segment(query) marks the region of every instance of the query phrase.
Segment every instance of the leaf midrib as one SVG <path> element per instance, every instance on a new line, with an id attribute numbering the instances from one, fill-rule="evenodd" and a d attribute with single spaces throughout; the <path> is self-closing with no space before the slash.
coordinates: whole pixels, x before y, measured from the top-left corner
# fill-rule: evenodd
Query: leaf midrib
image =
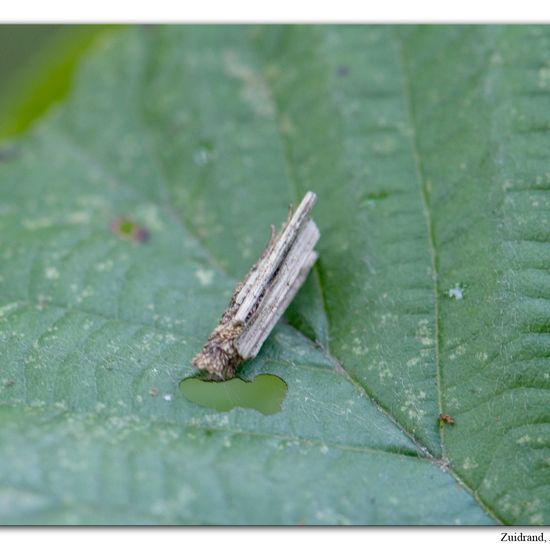
<path id="1" fill-rule="evenodd" d="M 396 48 L 405 89 L 404 93 L 412 135 L 411 139 L 415 162 L 415 169 L 418 186 L 422 201 L 424 215 L 426 222 L 428 237 L 428 244 L 430 252 L 434 296 L 435 358 L 438 405 L 440 414 L 444 412 L 441 357 L 441 334 L 439 306 L 441 291 L 439 283 L 438 257 L 435 236 L 435 232 L 430 205 L 429 193 L 418 140 L 418 125 L 412 96 L 411 77 L 406 68 L 404 49 L 402 41 L 397 35 L 397 30 L 393 29 L 394 47 Z M 463 487 L 470 493 L 482 509 L 491 517 L 501 524 L 505 524 L 504 520 L 460 475 L 453 467 L 452 460 L 448 457 L 444 439 L 445 429 L 443 424 L 439 423 L 440 444 L 442 451 L 442 461 L 448 463 L 448 471 L 457 481 Z"/>
<path id="2" fill-rule="evenodd" d="M 438 404 L 439 412 L 443 412 L 442 386 L 441 382 L 439 296 L 437 261 L 437 253 L 435 245 L 434 230 L 429 203 L 429 198 L 418 145 L 417 130 L 417 124 L 414 114 L 410 84 L 410 78 L 406 71 L 405 66 L 401 40 L 394 38 L 393 44 L 398 53 L 403 80 L 405 87 L 404 93 L 412 134 L 412 145 L 415 161 L 416 177 L 423 207 L 423 212 L 426 222 L 433 280 L 435 332 L 435 358 Z M 366 386 L 351 375 L 342 362 L 331 354 L 329 349 L 325 349 L 316 343 L 327 357 L 335 366 L 336 372 L 362 391 L 365 397 L 369 399 L 392 423 L 434 462 L 443 465 L 446 471 L 450 473 L 463 488 L 472 495 L 483 510 L 491 517 L 501 523 L 505 523 L 490 506 L 481 499 L 475 490 L 466 483 L 452 467 L 452 463 L 447 459 L 444 443 L 444 427 L 439 424 L 440 443 L 442 450 L 442 458 L 437 458 L 428 450 L 423 442 L 410 433 L 388 409 L 371 394 Z M 298 186 L 292 176 L 293 172 L 286 142 L 285 133 L 281 132 L 280 107 L 268 79 L 263 79 L 272 99 L 276 122 L 276 131 L 284 151 L 283 159 L 291 188 L 293 188 L 295 197 L 298 193 Z M 317 285 L 327 322 L 327 332 L 330 333 L 330 320 L 325 293 L 318 271 L 317 263 L 315 267 Z"/>
<path id="3" fill-rule="evenodd" d="M 223 267 L 205 243 L 185 220 L 170 205 L 170 188 L 165 174 L 162 168 L 163 159 L 155 153 L 154 149 L 147 138 L 146 148 L 149 152 L 151 162 L 157 171 L 160 194 L 163 198 L 159 206 L 177 220 L 182 230 L 195 241 L 199 249 L 203 251 L 209 264 L 214 269 L 225 277 L 234 280 Z M 434 282 L 436 335 L 436 361 L 439 407 L 442 411 L 442 404 L 439 351 L 439 333 L 437 329 L 439 321 L 437 279 L 437 257 L 433 237 L 433 230 L 419 153 L 416 141 L 417 130 L 413 112 L 410 105 L 410 91 L 408 92 L 409 114 L 414 137 L 414 149 L 417 162 L 417 177 L 424 207 L 424 211 L 429 231 L 429 244 L 433 267 L 436 278 Z M 105 166 L 95 158 L 90 156 L 88 151 L 82 148 L 73 135 L 66 133 L 65 135 L 92 164 L 108 176 L 110 180 L 141 197 L 149 202 L 153 202 L 151 198 L 139 193 L 135 188 L 120 180 Z M 414 443 L 416 447 L 425 449 L 424 444 L 405 429 L 389 410 L 377 403 L 375 398 L 368 395 L 367 390 L 364 385 L 353 380 L 340 361 L 336 360 L 347 375 L 346 379 L 362 388 L 366 396 Z M 467 485 L 450 466 L 444 469 L 450 473 L 465 490 L 471 493 L 483 510 L 496 521 L 503 522 L 485 502 L 481 501 L 475 490 Z M 317 271 L 317 285 L 327 320 L 327 327 L 330 328 L 329 317 L 324 287 Z M 150 133 L 143 107 L 140 103 L 140 112 L 135 113 L 138 122 L 147 130 L 144 134 Z M 285 134 L 279 130 L 281 125 L 277 124 L 275 129 L 285 152 Z M 441 461 L 426 450 L 426 459 L 420 456 L 414 458 L 422 458 L 441 465 Z M 239 433 L 267 437 L 278 437 L 273 434 L 259 434 L 235 431 Z M 290 175 L 289 184 L 293 186 L 295 198 L 297 193 L 297 184 Z M 280 116 L 280 107 L 274 98 L 276 117 Z M 285 155 L 284 161 L 291 175 L 290 159 Z M 334 362 L 334 359 L 327 350 L 322 350 L 328 360 Z M 310 338 L 296 328 L 291 327 L 314 345 Z M 405 83 L 409 84 L 409 78 L 403 67 L 403 79 Z M 374 452 L 378 450 L 366 447 L 361 449 L 367 452 Z M 213 430 L 210 426 L 192 428 Z M 396 38 L 397 46 L 401 47 L 401 41 Z M 78 310 L 67 305 L 68 310 Z M 401 452 L 396 454 L 403 456 L 408 456 Z M 266 84 L 272 93 L 268 80 Z M 111 320 L 123 321 L 125 320 L 112 318 Z M 219 431 L 232 431 L 224 428 Z M 338 375 L 343 374 L 335 368 Z M 151 327 L 158 331 L 159 327 Z M 322 444 L 332 445 L 323 441 Z M 442 447 L 443 440 L 440 433 Z"/>
<path id="4" fill-rule="evenodd" d="M 421 198 L 423 214 L 425 219 L 430 260 L 434 309 L 434 337 L 435 347 L 434 352 L 438 413 L 442 414 L 444 410 L 443 401 L 441 360 L 440 355 L 441 339 L 439 305 L 439 298 L 440 294 L 439 283 L 438 257 L 435 242 L 435 235 L 425 174 L 420 152 L 417 133 L 417 121 L 413 103 L 410 79 L 405 62 L 402 42 L 396 37 L 394 43 L 404 86 L 404 93 L 408 119 L 412 134 L 411 139 L 415 168 L 415 177 L 417 181 Z M 447 458 L 447 453 L 444 440 L 445 430 L 443 423 L 439 422 L 438 425 L 442 459 Z"/>
<path id="5" fill-rule="evenodd" d="M 436 457 L 426 447 L 424 443 L 406 430 L 396 417 L 373 396 L 369 392 L 365 385 L 355 379 L 346 369 L 342 362 L 333 356 L 317 342 L 313 342 L 306 334 L 296 328 L 291 327 L 314 345 L 320 348 L 330 362 L 335 365 L 335 371 L 361 390 L 368 399 L 432 462 L 442 465 L 446 471 L 452 475 L 460 486 L 470 493 L 483 510 L 491 517 L 502 524 L 502 519 L 480 498 L 476 491 L 465 482 L 452 467 L 452 463 L 445 458 L 445 454 L 440 458 Z M 433 272 L 435 278 L 433 287 L 434 295 L 434 309 L 436 332 L 436 367 L 438 402 L 440 413 L 442 409 L 441 372 L 439 353 L 439 311 L 437 277 L 437 257 L 426 186 L 422 173 L 420 157 L 417 141 L 417 132 L 416 123 L 411 108 L 410 85 L 409 78 L 405 71 L 405 67 L 401 56 L 403 81 L 406 85 L 406 99 L 409 111 L 410 123 L 413 134 L 413 148 L 416 161 L 416 173 L 424 211 L 428 233 L 428 240 Z M 271 98 L 274 109 L 275 126 L 274 130 L 279 140 L 283 153 L 282 158 L 287 176 L 289 186 L 293 193 L 295 201 L 299 193 L 298 186 L 293 176 L 292 164 L 289 157 L 285 134 L 281 131 L 280 108 L 270 82 L 261 75 Z M 330 333 L 330 321 L 325 293 L 316 263 L 314 268 L 316 273 L 316 285 L 323 305 L 326 318 L 327 333 Z M 162 158 L 157 156 L 153 147 L 148 147 L 150 154 L 155 156 L 162 166 Z M 163 184 L 168 199 L 170 195 L 170 188 L 164 179 Z M 442 433 L 444 428 L 439 426 L 441 447 L 444 451 Z M 400 39 L 395 39 L 394 46 L 402 48 Z M 142 116 L 141 120 L 147 130 L 146 116 Z M 146 89 L 145 82 L 141 82 L 141 90 Z M 205 244 L 199 239 L 199 244 L 206 248 Z M 247 42 L 252 42 L 247 34 Z M 222 274 L 229 276 L 224 270 Z M 141 111 L 144 107 L 140 103 Z"/>

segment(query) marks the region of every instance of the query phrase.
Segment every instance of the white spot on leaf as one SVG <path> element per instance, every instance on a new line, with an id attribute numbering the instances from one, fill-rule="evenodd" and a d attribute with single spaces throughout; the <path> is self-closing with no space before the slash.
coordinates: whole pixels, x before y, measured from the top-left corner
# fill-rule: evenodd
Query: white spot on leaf
<path id="1" fill-rule="evenodd" d="M 195 275 L 199 281 L 202 286 L 209 286 L 212 282 L 214 276 L 214 272 L 212 270 L 208 270 L 198 269 L 195 273 Z"/>
<path id="2" fill-rule="evenodd" d="M 50 280 L 55 280 L 59 278 L 59 271 L 54 267 L 47 267 L 45 270 L 45 277 Z"/>
<path id="3" fill-rule="evenodd" d="M 18 307 L 18 303 L 16 302 L 12 302 L 14 303 L 7 304 L 1 307 L 0 308 L 0 317 L 4 316 Z"/>
<path id="4" fill-rule="evenodd" d="M 227 51 L 224 57 L 225 64 L 228 74 L 240 80 L 243 85 L 242 93 L 243 99 L 249 103 L 257 114 L 266 117 L 272 117 L 274 113 L 273 101 L 272 101 L 266 81 L 259 72 L 254 71 L 251 67 L 245 64 L 239 57 L 235 51 Z"/>
<path id="5" fill-rule="evenodd" d="M 470 470 L 475 469 L 479 467 L 479 465 L 475 460 L 470 457 L 466 457 L 466 458 L 463 463 L 462 466 L 464 470 Z"/>
<path id="6" fill-rule="evenodd" d="M 89 223 L 90 219 L 90 213 L 85 211 L 76 211 L 69 214 L 66 219 L 69 224 L 84 224 Z"/>
<path id="7" fill-rule="evenodd" d="M 463 299 L 464 295 L 464 289 L 457 283 L 456 285 L 448 290 L 448 296 L 453 299 L 459 300 Z"/>
<path id="8" fill-rule="evenodd" d="M 94 266 L 96 271 L 101 272 L 107 272 L 112 270 L 114 264 L 113 260 L 109 259 L 98 263 Z"/>

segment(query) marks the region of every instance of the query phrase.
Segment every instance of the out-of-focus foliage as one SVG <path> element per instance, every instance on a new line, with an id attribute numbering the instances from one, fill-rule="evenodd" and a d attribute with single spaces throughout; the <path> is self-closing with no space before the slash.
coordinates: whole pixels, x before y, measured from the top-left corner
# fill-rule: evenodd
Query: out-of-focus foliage
<path id="1" fill-rule="evenodd" d="M 105 26 L 94 26 L 0 25 L 0 139 L 14 135 L 23 131 L 55 101 L 63 98 L 69 90 L 75 68 L 82 54 L 92 45 L 99 35 L 110 29 Z"/>

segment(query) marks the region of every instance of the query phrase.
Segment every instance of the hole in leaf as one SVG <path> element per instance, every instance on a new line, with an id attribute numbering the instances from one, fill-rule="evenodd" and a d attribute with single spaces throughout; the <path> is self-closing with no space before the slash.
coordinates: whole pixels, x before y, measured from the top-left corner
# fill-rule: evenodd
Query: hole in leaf
<path id="1" fill-rule="evenodd" d="M 274 414 L 280 411 L 288 388 L 286 383 L 280 378 L 274 375 L 266 374 L 257 375 L 253 380 L 248 382 L 239 378 L 234 378 L 223 382 L 204 380 L 198 377 L 191 377 L 183 380 L 180 384 L 180 389 L 186 398 L 196 404 L 222 412 L 226 412 L 238 407 L 254 409 L 266 415 Z"/>

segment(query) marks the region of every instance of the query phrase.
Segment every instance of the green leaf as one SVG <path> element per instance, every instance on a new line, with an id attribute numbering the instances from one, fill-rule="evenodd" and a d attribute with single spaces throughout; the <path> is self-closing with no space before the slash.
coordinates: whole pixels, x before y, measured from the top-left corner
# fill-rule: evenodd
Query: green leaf
<path id="1" fill-rule="evenodd" d="M 550 369 L 550 243 L 547 98 L 550 91 L 550 31 L 545 27 L 218 27 L 132 28 L 101 42 L 79 70 L 71 96 L 11 149 L 0 165 L 0 345 L 0 521 L 4 523 L 395 524 L 549 523 Z M 321 230 L 320 259 L 284 321 L 280 322 L 256 359 L 242 366 L 241 377 L 275 374 L 289 387 L 280 413 L 267 415 L 246 407 L 221 412 L 194 404 L 179 391 L 179 381 L 193 373 L 189 363 L 212 330 L 234 287 L 266 245 L 270 225 L 283 222 L 289 202 L 297 202 L 307 189 L 320 196 L 313 215 Z M 439 423 L 439 414 L 452 415 L 454 424 Z"/>

